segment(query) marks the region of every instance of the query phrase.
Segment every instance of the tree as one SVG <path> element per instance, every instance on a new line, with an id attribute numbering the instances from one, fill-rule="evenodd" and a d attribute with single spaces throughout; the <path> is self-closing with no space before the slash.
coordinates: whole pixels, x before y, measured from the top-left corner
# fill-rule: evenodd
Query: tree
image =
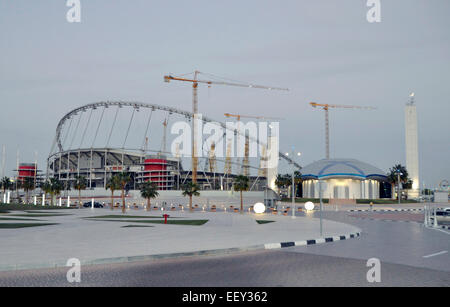
<path id="1" fill-rule="evenodd" d="M 77 191 L 78 189 L 78 199 L 79 207 L 82 208 L 81 195 L 81 190 L 85 190 L 87 186 L 86 178 L 83 176 L 79 176 L 75 177 L 74 187 Z"/>
<path id="2" fill-rule="evenodd" d="M 51 180 L 46 180 L 45 182 L 41 183 L 40 189 L 44 192 L 44 195 L 46 195 L 50 193 L 51 193 L 52 189 L 52 187 L 50 181 Z M 45 205 L 44 202 L 43 205 Z"/>
<path id="3" fill-rule="evenodd" d="M 29 192 L 34 190 L 35 188 L 34 179 L 32 178 L 26 177 L 28 178 L 25 178 L 22 184 L 22 186 L 26 194 L 26 204 L 30 203 L 29 202 Z"/>
<path id="4" fill-rule="evenodd" d="M 9 177 L 3 177 L 0 182 L 1 186 L 1 187 L 3 190 L 4 195 L 7 192 L 5 191 L 9 189 L 13 186 L 12 185 L 11 181 Z"/>
<path id="5" fill-rule="evenodd" d="M 51 191 L 50 189 L 51 199 L 51 204 L 53 207 L 54 203 L 54 197 L 60 195 L 61 191 L 62 189 L 63 191 L 64 186 L 62 182 L 56 178 L 55 179 L 54 177 L 50 179 L 50 183 Z"/>
<path id="6" fill-rule="evenodd" d="M 22 181 L 16 178 L 15 183 L 12 188 L 16 190 L 16 198 L 18 203 L 21 203 L 20 191 L 19 191 L 22 187 L 23 183 Z"/>
<path id="7" fill-rule="evenodd" d="M 113 175 L 108 181 L 105 188 L 111 190 L 111 210 L 115 209 L 114 208 L 114 193 L 115 191 L 120 189 L 120 186 L 117 175 Z"/>
<path id="8" fill-rule="evenodd" d="M 122 172 L 116 175 L 117 179 L 117 180 L 120 186 L 121 192 L 122 192 L 121 196 L 122 200 L 122 213 L 125 213 L 126 209 L 125 200 L 125 191 L 127 184 L 131 181 L 131 177 L 128 173 Z"/>
<path id="9" fill-rule="evenodd" d="M 390 168 L 388 175 L 388 181 L 391 185 L 391 190 L 394 194 L 395 186 L 399 184 L 398 179 L 398 174 L 400 171 L 400 182 L 401 184 L 405 184 L 409 181 L 408 174 L 406 167 L 405 167 L 400 164 L 397 164 Z M 397 195 L 397 200 L 399 196 L 400 196 L 398 192 Z"/>
<path id="10" fill-rule="evenodd" d="M 198 185 L 191 182 L 189 182 L 183 186 L 183 191 L 182 195 L 184 196 L 188 196 L 189 198 L 189 208 L 191 212 L 193 209 L 192 204 L 192 200 L 193 196 L 199 196 L 200 194 L 200 192 L 198 192 L 199 188 Z"/>
<path id="11" fill-rule="evenodd" d="M 157 184 L 149 181 L 146 182 L 141 185 L 140 193 L 141 191 L 141 196 L 147 200 L 147 206 L 146 210 L 149 211 L 150 211 L 151 205 L 150 200 L 151 202 L 151 199 L 155 198 L 159 195 L 158 191 L 158 187 Z"/>
<path id="12" fill-rule="evenodd" d="M 240 212 L 242 215 L 243 211 L 243 191 L 247 191 L 249 188 L 249 179 L 248 177 L 243 175 L 240 175 L 236 177 L 234 181 L 234 190 L 240 192 Z"/>

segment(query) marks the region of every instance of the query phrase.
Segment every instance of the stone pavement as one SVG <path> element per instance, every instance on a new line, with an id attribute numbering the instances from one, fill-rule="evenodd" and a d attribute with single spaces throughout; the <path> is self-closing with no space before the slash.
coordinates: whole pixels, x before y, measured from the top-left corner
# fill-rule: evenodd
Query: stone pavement
<path id="1" fill-rule="evenodd" d="M 61 223 L 58 225 L 17 229 L 0 229 L 0 270 L 9 270 L 45 267 L 64 266 L 69 258 L 77 258 L 83 263 L 91 263 L 95 260 L 146 255 L 159 255 L 194 252 L 210 250 L 237 249 L 247 250 L 253 247 L 271 243 L 306 240 L 320 238 L 318 219 L 308 215 L 294 219 L 289 216 L 262 215 L 216 212 L 205 212 L 197 211 L 193 213 L 177 211 L 168 213 L 173 217 L 188 219 L 206 219 L 210 221 L 202 226 L 193 226 L 171 225 L 89 220 L 84 218 L 102 215 L 123 215 L 119 210 L 111 211 L 107 209 L 76 209 L 60 212 L 73 214 L 68 216 L 47 217 L 37 218 L 48 223 Z M 339 236 L 359 232 L 358 228 L 347 224 L 325 220 L 323 237 Z M 161 216 L 161 211 L 128 210 L 126 215 Z M 129 224 L 152 226 L 154 227 L 121 228 Z M 262 224 L 256 223 L 255 219 L 276 221 L 274 223 Z M 51 213 L 56 213 L 60 210 L 52 210 Z"/>

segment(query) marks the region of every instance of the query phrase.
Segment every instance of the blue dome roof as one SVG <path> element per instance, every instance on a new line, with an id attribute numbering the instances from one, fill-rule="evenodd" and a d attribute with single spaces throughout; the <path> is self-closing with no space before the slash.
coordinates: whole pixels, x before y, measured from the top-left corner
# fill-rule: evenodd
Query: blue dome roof
<path id="1" fill-rule="evenodd" d="M 367 179 L 386 180 L 387 178 L 386 173 L 380 169 L 369 164 L 355 159 L 322 159 L 306 166 L 301 170 L 303 179 L 319 179 L 342 178 Z"/>

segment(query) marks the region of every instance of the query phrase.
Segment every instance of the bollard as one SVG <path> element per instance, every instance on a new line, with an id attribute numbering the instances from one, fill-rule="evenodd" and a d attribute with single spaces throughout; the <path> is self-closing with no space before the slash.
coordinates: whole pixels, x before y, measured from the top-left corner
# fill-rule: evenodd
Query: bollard
<path id="1" fill-rule="evenodd" d="M 42 199 L 42 206 L 45 206 L 45 194 L 43 194 Z"/>
<path id="2" fill-rule="evenodd" d="M 438 228 L 437 215 L 437 210 L 438 209 L 434 208 L 434 221 L 433 226 L 434 228 Z"/>
<path id="3" fill-rule="evenodd" d="M 68 196 L 67 201 L 67 206 L 69 209 L 70 205 L 70 196 Z"/>
<path id="4" fill-rule="evenodd" d="M 423 209 L 424 215 L 424 226 L 427 227 L 428 227 L 427 212 L 427 206 L 424 206 L 424 211 Z"/>
<path id="5" fill-rule="evenodd" d="M 92 197 L 91 204 L 91 209 L 94 209 L 94 200 Z"/>
<path id="6" fill-rule="evenodd" d="M 37 196 L 34 196 L 34 206 L 38 205 L 37 204 Z"/>

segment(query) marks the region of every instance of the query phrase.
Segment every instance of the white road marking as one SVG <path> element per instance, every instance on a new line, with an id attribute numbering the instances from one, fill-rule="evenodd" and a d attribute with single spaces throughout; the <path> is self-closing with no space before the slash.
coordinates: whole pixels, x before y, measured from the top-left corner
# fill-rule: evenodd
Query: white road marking
<path id="1" fill-rule="evenodd" d="M 426 227 L 426 229 L 435 230 L 442 232 L 446 234 L 450 235 L 450 232 L 448 232 L 444 230 L 437 228 L 430 227 Z"/>
<path id="2" fill-rule="evenodd" d="M 444 254 L 448 253 L 448 251 L 443 251 L 429 255 L 423 256 L 423 258 L 428 258 Z"/>

